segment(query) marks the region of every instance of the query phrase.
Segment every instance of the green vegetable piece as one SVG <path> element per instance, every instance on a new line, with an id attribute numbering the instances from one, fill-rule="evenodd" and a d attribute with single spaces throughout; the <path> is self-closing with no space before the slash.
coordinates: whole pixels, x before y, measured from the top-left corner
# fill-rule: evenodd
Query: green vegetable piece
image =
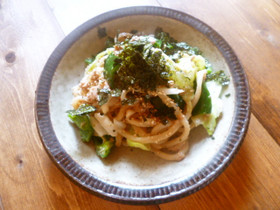
<path id="1" fill-rule="evenodd" d="M 207 72 L 207 74 L 211 74 L 213 70 L 211 63 L 206 59 L 205 60 L 205 65 Z"/>
<path id="2" fill-rule="evenodd" d="M 209 90 L 208 90 L 206 85 L 204 81 L 202 84 L 202 90 L 200 98 L 198 102 L 194 108 L 192 112 L 192 115 L 204 114 L 208 114 L 211 113 L 212 105 L 210 94 Z"/>
<path id="3" fill-rule="evenodd" d="M 84 130 L 80 129 L 80 132 L 81 140 L 85 142 L 89 142 L 90 141 L 93 134 L 93 130 L 91 126 L 91 130 L 89 126 L 89 129 Z"/>
<path id="4" fill-rule="evenodd" d="M 199 125 L 201 124 L 206 130 L 210 136 L 213 135 L 214 132 L 216 127 L 217 122 L 216 121 L 219 116 L 220 116 L 222 109 L 222 102 L 220 98 L 219 97 L 220 94 L 222 89 L 222 86 L 218 83 L 214 81 L 208 81 L 204 83 L 206 84 L 206 85 L 211 97 L 211 106 L 212 106 L 210 114 L 202 114 L 196 115 L 192 117 L 192 122 L 193 120 L 194 124 Z"/>
<path id="5" fill-rule="evenodd" d="M 165 66 L 165 70 L 168 74 L 167 75 L 167 79 L 172 80 L 175 82 L 175 87 L 179 88 L 180 89 L 193 89 L 193 87 L 195 79 L 196 72 L 195 70 L 193 71 L 188 69 L 184 69 L 186 59 L 183 57 L 177 60 L 177 66 L 176 63 L 170 57 L 164 54 L 162 54 L 162 60 L 164 60 Z"/>
<path id="6" fill-rule="evenodd" d="M 137 142 L 127 139 L 127 142 L 128 146 L 138 148 L 146 151 L 150 151 L 151 150 L 151 146 L 148 144 L 144 144 Z"/>
<path id="7" fill-rule="evenodd" d="M 104 69 L 105 69 L 104 74 L 105 78 L 107 79 L 108 83 L 111 88 L 114 88 L 114 80 L 116 73 L 120 66 L 120 64 L 115 61 L 118 59 L 120 59 L 113 53 L 111 53 L 107 58 L 105 62 Z"/>
<path id="8" fill-rule="evenodd" d="M 113 137 L 107 135 L 103 137 L 101 137 L 103 138 L 94 136 L 94 139 L 95 147 L 97 155 L 101 157 L 102 158 L 106 158 L 110 153 L 114 145 L 114 142 Z"/>
<path id="9" fill-rule="evenodd" d="M 213 135 L 214 132 L 217 124 L 216 120 L 216 116 L 215 116 L 212 114 L 210 114 L 206 119 L 203 124 L 204 128 L 208 131 L 207 132 L 210 136 Z"/>
<path id="10" fill-rule="evenodd" d="M 85 104 L 81 105 L 77 110 L 69 110 L 65 113 L 67 113 L 73 116 L 86 114 L 89 113 L 93 112 L 97 109 L 95 107 L 90 105 Z"/>
<path id="11" fill-rule="evenodd" d="M 88 65 L 92 63 L 95 59 L 95 56 L 91 56 L 93 57 L 86 58 L 84 62 L 85 62 L 86 65 Z"/>
<path id="12" fill-rule="evenodd" d="M 87 114 L 80 115 L 76 115 L 72 113 L 74 112 L 68 112 L 68 116 L 72 122 L 76 124 L 76 125 L 80 130 L 81 140 L 85 142 L 89 142 L 93 134 L 93 130 L 94 131 L 90 123 L 89 118 Z"/>
<path id="13" fill-rule="evenodd" d="M 157 39 L 153 46 L 157 48 L 161 48 L 162 44 L 162 41 L 158 39 Z"/>
<path id="14" fill-rule="evenodd" d="M 87 114 L 95 111 L 96 109 L 95 107 L 88 105 L 82 105 L 76 110 L 69 110 L 67 111 L 68 115 L 68 117 L 72 122 L 76 124 L 76 126 L 80 129 L 80 133 L 82 141 L 87 142 L 89 142 L 93 134 L 93 130 L 94 131 L 91 125 L 89 118 Z"/>
<path id="15" fill-rule="evenodd" d="M 96 55 L 94 60 L 86 69 L 86 73 L 90 72 L 94 69 L 95 69 L 101 58 L 105 56 L 106 55 L 108 55 L 113 52 L 114 48 L 107 48 L 107 49 L 101 52 Z"/>
<path id="16" fill-rule="evenodd" d="M 172 44 L 168 43 L 166 43 L 166 48 L 170 50 L 175 48 L 174 47 Z"/>
<path id="17" fill-rule="evenodd" d="M 216 126 L 216 119 L 217 117 L 212 114 L 199 114 L 201 115 L 197 115 L 193 117 L 192 116 L 192 121 L 196 123 L 194 124 L 199 124 L 203 125 L 203 126 L 206 130 L 209 135 L 212 136 L 215 130 Z"/>
<path id="18" fill-rule="evenodd" d="M 206 68 L 206 65 L 205 58 L 203 58 L 203 57 L 199 55 L 194 57 L 193 61 L 195 64 L 198 70 L 202 70 Z"/>

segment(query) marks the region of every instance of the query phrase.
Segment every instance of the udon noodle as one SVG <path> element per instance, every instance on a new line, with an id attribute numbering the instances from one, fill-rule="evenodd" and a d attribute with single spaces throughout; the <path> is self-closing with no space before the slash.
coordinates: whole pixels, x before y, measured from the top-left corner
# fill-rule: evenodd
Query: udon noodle
<path id="1" fill-rule="evenodd" d="M 194 107 L 199 103 L 203 90 L 203 84 L 206 80 L 206 76 L 209 71 L 206 61 L 202 56 L 180 48 L 180 57 L 176 60 L 167 55 L 161 47 L 154 47 L 158 39 L 153 36 L 145 36 L 145 44 L 144 49 L 147 44 L 153 45 L 150 48 L 151 52 L 161 52 L 161 62 L 166 62 L 165 66 L 169 66 L 169 70 L 173 70 L 169 78 L 164 78 L 165 83 L 156 85 L 154 88 L 144 88 L 134 82 L 126 88 L 120 88 L 112 87 L 106 73 L 106 61 L 109 57 L 112 54 L 121 58 L 122 52 L 129 44 L 142 39 L 142 36 L 138 36 L 130 34 L 122 34 L 115 45 L 98 54 L 93 62 L 87 66 L 84 77 L 79 84 L 73 88 L 74 99 L 72 104 L 75 110 L 85 104 L 95 107 L 95 111 L 87 114 L 94 131 L 93 135 L 101 137 L 106 135 L 112 138 L 116 147 L 125 146 L 137 147 L 146 150 L 150 151 L 161 158 L 168 160 L 182 160 L 187 154 L 189 147 L 188 139 L 191 129 L 200 124 L 203 124 L 203 119 L 212 114 L 210 109 L 210 113 L 198 114 L 202 122 L 198 123 L 192 119 Z M 180 75 L 177 78 L 173 75 L 179 73 L 188 78 L 187 82 L 182 85 Z M 171 95 L 180 97 L 183 101 L 179 107 L 178 101 L 172 99 Z M 161 105 L 159 109 L 150 98 L 160 100 Z M 168 117 L 163 114 L 159 114 L 161 107 L 168 111 Z M 114 89 L 118 90 L 119 94 L 111 94 Z M 104 94 L 101 90 L 105 90 L 106 100 L 103 100 Z M 146 56 L 144 51 L 141 55 Z M 203 61 L 204 65 L 200 66 Z"/>

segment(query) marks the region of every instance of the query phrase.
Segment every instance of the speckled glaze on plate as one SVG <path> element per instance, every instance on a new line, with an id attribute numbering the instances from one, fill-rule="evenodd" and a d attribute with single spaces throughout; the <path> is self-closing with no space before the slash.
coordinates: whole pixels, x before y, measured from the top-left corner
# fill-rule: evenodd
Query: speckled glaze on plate
<path id="1" fill-rule="evenodd" d="M 107 12 L 88 21 L 76 29 L 65 38 L 52 53 L 43 70 L 37 87 L 35 103 L 35 112 L 38 129 L 43 144 L 48 154 L 62 172 L 74 182 L 86 190 L 105 199 L 122 203 L 143 205 L 148 204 L 157 204 L 171 201 L 181 198 L 197 191 L 213 181 L 226 167 L 230 163 L 240 146 L 247 130 L 250 114 L 250 99 L 249 88 L 246 76 L 233 50 L 218 33 L 201 21 L 187 14 L 166 8 L 145 6 L 146 7 L 130 7 Z M 224 105 L 223 114 L 218 123 L 213 139 L 208 137 L 204 129 L 199 127 L 193 130 L 189 138 L 190 144 L 190 149 L 185 159 L 179 162 L 165 161 L 148 152 L 137 149 L 123 148 L 115 148 L 112 153 L 106 160 L 102 160 L 96 156 L 93 145 L 81 142 L 78 131 L 68 120 L 65 112 L 71 108 L 72 92 L 72 87 L 78 84 L 84 73 L 84 59 L 102 50 L 107 37 L 99 38 L 98 33 L 99 28 L 106 28 L 108 35 L 114 37 L 118 31 L 125 32 L 136 30 L 149 34 L 154 32 L 156 27 L 161 27 L 173 37 L 179 41 L 184 41 L 193 46 L 197 46 L 203 51 L 203 55 L 209 60 L 215 70 L 223 69 L 231 78 L 231 83 L 225 91 L 222 98 Z M 224 96 L 230 93 L 230 97 Z"/>

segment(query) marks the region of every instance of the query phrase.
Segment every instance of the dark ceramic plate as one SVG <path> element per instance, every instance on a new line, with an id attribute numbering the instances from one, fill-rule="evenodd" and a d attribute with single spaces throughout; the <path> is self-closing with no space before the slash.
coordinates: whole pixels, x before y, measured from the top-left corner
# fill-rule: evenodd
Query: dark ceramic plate
<path id="1" fill-rule="evenodd" d="M 209 26 L 197 19 L 184 13 L 160 7 L 131 7 L 108 12 L 91 19 L 79 27 L 67 36 L 52 53 L 44 68 L 37 87 L 36 96 L 36 119 L 38 128 L 44 147 L 51 158 L 66 176 L 84 189 L 100 197 L 113 201 L 131 204 L 156 204 L 170 201 L 181 198 L 197 191 L 213 181 L 226 167 L 230 163 L 240 146 L 248 127 L 250 112 L 250 97 L 248 83 L 244 72 L 233 50 L 223 38 Z M 79 83 L 84 71 L 84 59 L 102 50 L 106 39 L 98 37 L 98 31 L 105 28 L 108 35 L 114 37 L 118 30 L 128 32 L 132 30 L 138 30 L 146 34 L 153 33 L 156 27 L 161 27 L 177 40 L 186 42 L 193 46 L 197 46 L 203 51 L 203 55 L 211 62 L 215 70 L 223 69 L 231 78 L 231 82 L 223 95 L 230 95 L 230 97 L 222 97 L 224 106 L 223 115 L 219 121 L 213 139 L 209 138 L 201 128 L 194 129 L 191 133 L 190 140 L 190 150 L 185 159 L 179 162 L 164 161 L 156 157 L 151 153 L 136 149 L 120 148 L 115 149 L 108 159 L 102 160 L 97 157 L 91 144 L 82 143 L 76 130 L 68 121 L 65 111 L 71 108 L 72 92 L 71 88 Z"/>

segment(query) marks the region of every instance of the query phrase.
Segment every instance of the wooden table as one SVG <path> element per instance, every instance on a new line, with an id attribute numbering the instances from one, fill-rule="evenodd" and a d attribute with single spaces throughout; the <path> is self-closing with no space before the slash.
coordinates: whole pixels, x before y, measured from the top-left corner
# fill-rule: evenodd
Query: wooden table
<path id="1" fill-rule="evenodd" d="M 110 202 L 94 196 L 81 189 L 66 178 L 56 167 L 49 158 L 42 145 L 38 135 L 34 115 L 34 95 L 39 76 L 48 57 L 64 36 L 77 26 L 88 19 L 109 10 L 126 6 L 147 5 L 161 6 L 183 11 L 200 19 L 215 29 L 226 39 L 236 52 L 242 63 L 250 83 L 252 99 L 252 115 L 247 135 L 241 149 L 232 163 L 214 182 L 200 191 L 183 199 L 161 205 L 147 206 L 134 206 L 135 209 L 270 209 L 280 209 L 280 68 L 280 0 L 230 0 L 224 1 L 214 0 L 210 1 L 204 0 L 142 0 L 118 1 L 108 0 L 100 1 L 80 0 L 0 0 L 0 122 L 1 126 L 0 139 L 0 209 L 130 209 L 134 207 Z"/>

